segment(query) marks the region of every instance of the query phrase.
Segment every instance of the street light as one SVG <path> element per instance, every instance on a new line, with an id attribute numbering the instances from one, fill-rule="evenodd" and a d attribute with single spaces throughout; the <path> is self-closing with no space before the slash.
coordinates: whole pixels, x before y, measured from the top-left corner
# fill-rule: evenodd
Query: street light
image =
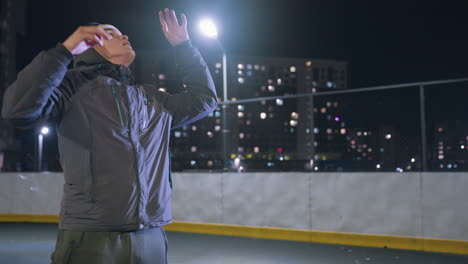
<path id="1" fill-rule="evenodd" d="M 43 137 L 49 133 L 49 128 L 45 126 L 40 129 L 40 133 L 38 135 L 38 140 L 37 165 L 37 171 L 42 171 L 42 167 L 43 145 Z"/>
<path id="2" fill-rule="evenodd" d="M 224 47 L 217 37 L 218 37 L 218 31 L 215 23 L 211 19 L 205 18 L 200 21 L 199 25 L 199 29 L 202 34 L 210 38 L 215 39 L 217 44 L 222 51 L 223 83 L 223 102 L 226 103 L 228 100 L 227 93 L 228 89 L 227 78 L 227 55 Z M 224 171 L 228 170 L 229 151 L 230 149 L 228 144 L 230 143 L 229 139 L 229 135 L 230 131 L 228 125 L 228 104 L 222 104 L 223 126 L 222 133 L 223 137 L 223 155 Z"/>

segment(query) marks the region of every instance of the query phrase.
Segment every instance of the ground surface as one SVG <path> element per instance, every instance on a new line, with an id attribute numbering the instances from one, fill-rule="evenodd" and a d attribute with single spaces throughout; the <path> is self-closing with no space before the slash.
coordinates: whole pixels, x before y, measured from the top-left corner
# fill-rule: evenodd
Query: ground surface
<path id="1" fill-rule="evenodd" d="M 297 264 L 301 263 L 314 264 L 369 264 L 373 263 L 386 264 L 468 264 L 468 256 L 385 249 L 343 246 L 268 240 L 184 233 L 168 232 L 169 246 L 169 264 L 274 264 L 278 263 Z M 0 263 L 11 264 L 17 263 L 28 264 L 50 263 L 50 255 L 54 247 L 58 225 L 49 224 L 0 223 Z"/>

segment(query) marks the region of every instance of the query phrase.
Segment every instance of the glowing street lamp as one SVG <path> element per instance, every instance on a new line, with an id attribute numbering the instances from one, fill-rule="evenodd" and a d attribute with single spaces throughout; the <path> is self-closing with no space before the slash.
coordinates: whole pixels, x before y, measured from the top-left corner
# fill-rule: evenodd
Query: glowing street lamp
<path id="1" fill-rule="evenodd" d="M 227 67 L 227 55 L 223 45 L 218 38 L 218 32 L 217 27 L 213 20 L 206 18 L 199 22 L 199 29 L 202 34 L 203 35 L 210 38 L 215 39 L 218 45 L 222 52 L 222 57 L 223 79 L 223 102 L 227 102 L 228 100 Z M 223 122 L 223 130 L 222 128 L 223 136 L 223 152 L 224 170 L 228 170 L 229 150 L 229 135 L 230 131 L 228 125 L 228 104 L 222 104 Z"/>
<path id="2" fill-rule="evenodd" d="M 215 24 L 212 20 L 208 19 L 202 19 L 199 24 L 199 28 L 202 34 L 208 37 L 213 38 L 217 38 L 218 34 L 217 28 Z"/>
<path id="3" fill-rule="evenodd" d="M 43 137 L 49 133 L 49 128 L 45 126 L 40 129 L 40 133 L 38 135 L 38 140 L 37 165 L 37 171 L 42 171 L 43 147 Z"/>

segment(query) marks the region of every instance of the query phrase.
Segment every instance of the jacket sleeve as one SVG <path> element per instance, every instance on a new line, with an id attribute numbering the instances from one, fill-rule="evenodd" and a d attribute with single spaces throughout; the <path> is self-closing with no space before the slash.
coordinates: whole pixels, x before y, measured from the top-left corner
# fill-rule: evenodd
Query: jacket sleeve
<path id="1" fill-rule="evenodd" d="M 173 116 L 172 124 L 172 128 L 176 128 L 196 121 L 206 116 L 217 108 L 217 97 L 214 83 L 206 63 L 197 49 L 193 46 L 189 40 L 174 47 L 176 67 L 186 88 L 183 92 L 171 95 L 160 91 L 157 91 L 155 96 Z"/>
<path id="2" fill-rule="evenodd" d="M 2 113 L 2 118 L 11 120 L 15 126 L 22 128 L 29 128 L 48 119 L 55 119 L 59 117 L 64 106 L 64 102 L 70 99 L 73 93 L 70 78 L 65 78 L 68 64 L 72 61 L 73 56 L 63 45 L 59 44 L 55 48 L 39 53 L 28 66 L 27 66 L 19 73 L 15 82 L 7 88 L 3 98 Z"/>

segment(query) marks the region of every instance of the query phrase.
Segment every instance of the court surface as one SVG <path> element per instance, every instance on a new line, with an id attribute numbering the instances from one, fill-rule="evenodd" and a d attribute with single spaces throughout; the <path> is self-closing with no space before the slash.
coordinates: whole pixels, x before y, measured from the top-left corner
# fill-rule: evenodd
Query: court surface
<path id="1" fill-rule="evenodd" d="M 269 240 L 185 233 L 173 232 L 167 232 L 169 243 L 169 264 L 176 264 L 267 264 L 285 263 L 290 264 L 300 263 L 317 264 L 369 264 L 373 263 L 386 264 L 468 264 L 468 256 L 410 251 L 379 248 L 370 248 L 295 242 Z M 15 263 L 28 264 L 50 263 L 50 256 L 55 244 L 57 224 L 0 223 L 0 264 L 11 264 Z"/>

